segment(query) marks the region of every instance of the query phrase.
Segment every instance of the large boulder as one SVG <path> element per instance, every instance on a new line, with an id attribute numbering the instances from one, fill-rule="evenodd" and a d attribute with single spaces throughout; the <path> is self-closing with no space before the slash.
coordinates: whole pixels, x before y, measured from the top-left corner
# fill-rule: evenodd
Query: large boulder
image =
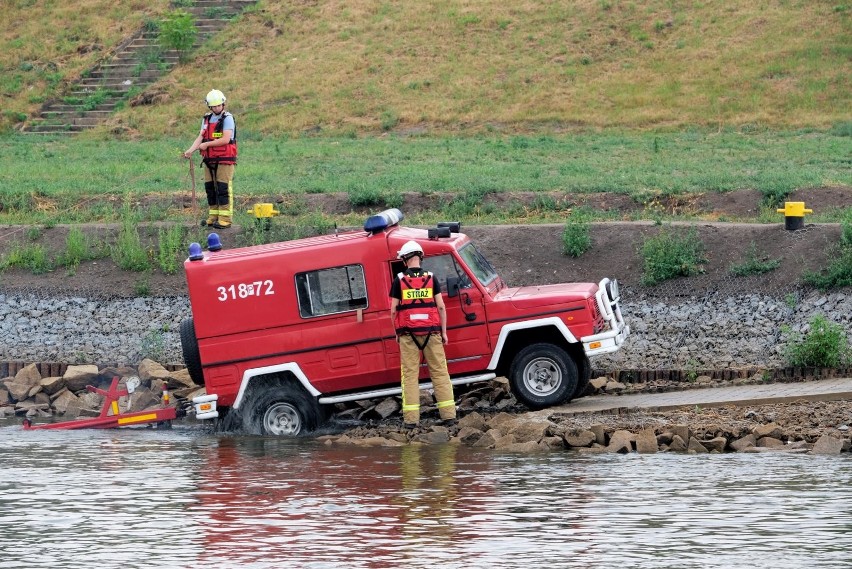
<path id="1" fill-rule="evenodd" d="M 44 392 L 51 396 L 56 394 L 66 387 L 66 383 L 63 377 L 59 376 L 60 377 L 48 377 L 40 380 L 40 384 Z"/>
<path id="2" fill-rule="evenodd" d="M 829 435 L 822 435 L 816 442 L 810 452 L 813 454 L 823 454 L 832 455 L 839 454 L 842 450 L 845 442 L 841 439 L 836 438 Z"/>
<path id="3" fill-rule="evenodd" d="M 143 385 L 150 385 L 152 379 L 159 379 L 167 382 L 171 378 L 171 373 L 162 365 L 152 360 L 146 358 L 141 361 L 137 369 L 139 377 Z"/>
<path id="4" fill-rule="evenodd" d="M 35 363 L 26 366 L 17 372 L 15 376 L 15 382 L 29 385 L 31 387 L 38 384 L 42 377 Z"/>
<path id="5" fill-rule="evenodd" d="M 654 430 L 649 428 L 650 429 L 644 429 L 637 434 L 636 439 L 636 449 L 639 454 L 650 454 L 658 452 L 658 445 L 656 436 Z"/>
<path id="6" fill-rule="evenodd" d="M 41 376 L 35 364 L 29 364 L 23 368 L 12 378 L 7 378 L 3 380 L 6 389 L 13 400 L 17 402 L 21 402 L 27 400 L 41 389 L 33 390 L 38 387 L 41 380 Z"/>
<path id="7" fill-rule="evenodd" d="M 76 393 L 85 389 L 87 385 L 93 385 L 97 380 L 99 373 L 97 366 L 93 365 L 73 365 L 68 367 L 63 375 L 65 383 L 69 390 Z"/>
<path id="8" fill-rule="evenodd" d="M 547 436 L 549 432 L 554 426 L 550 421 L 544 420 L 525 420 L 521 419 L 507 432 L 514 436 L 517 443 L 533 442 L 537 443 Z"/>
<path id="9" fill-rule="evenodd" d="M 75 412 L 79 412 L 80 405 L 79 401 L 76 395 L 75 395 L 67 389 L 63 389 L 52 402 L 52 404 L 57 414 L 66 415 L 70 406 L 73 406 Z"/>
<path id="10" fill-rule="evenodd" d="M 185 368 L 180 370 L 170 372 L 168 384 L 170 389 L 195 388 L 197 386 L 190 376 L 188 369 Z"/>

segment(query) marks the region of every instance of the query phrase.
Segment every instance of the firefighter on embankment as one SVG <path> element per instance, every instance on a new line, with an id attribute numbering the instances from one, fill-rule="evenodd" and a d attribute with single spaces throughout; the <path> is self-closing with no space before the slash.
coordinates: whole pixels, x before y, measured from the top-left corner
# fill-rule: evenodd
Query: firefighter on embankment
<path id="1" fill-rule="evenodd" d="M 201 222 L 201 226 L 209 226 L 219 229 L 231 227 L 233 212 L 233 193 L 232 184 L 237 157 L 236 129 L 234 118 L 225 108 L 226 98 L 222 92 L 214 89 L 207 94 L 206 101 L 209 111 L 202 119 L 201 131 L 191 146 L 182 154 L 188 160 L 197 148 L 201 152 L 205 179 L 205 187 L 209 208 L 209 216 Z"/>
<path id="2" fill-rule="evenodd" d="M 424 253 L 420 245 L 414 241 L 407 241 L 396 254 L 405 264 L 406 268 L 394 279 L 390 293 L 391 301 L 391 314 L 400 348 L 403 419 L 407 427 L 416 427 L 420 418 L 420 399 L 419 374 L 421 355 L 425 358 L 433 385 L 436 404 L 441 420 L 445 423 L 455 422 L 456 412 L 453 390 L 448 371 L 444 347 L 448 342 L 446 327 L 446 311 L 439 284 L 431 273 L 420 268 Z"/>

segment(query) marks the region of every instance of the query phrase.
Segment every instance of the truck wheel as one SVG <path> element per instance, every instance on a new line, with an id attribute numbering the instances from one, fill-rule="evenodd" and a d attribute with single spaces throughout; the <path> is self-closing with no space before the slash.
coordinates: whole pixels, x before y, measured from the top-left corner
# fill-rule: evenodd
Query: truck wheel
<path id="1" fill-rule="evenodd" d="M 243 424 L 245 429 L 252 434 L 294 437 L 313 431 L 317 428 L 323 416 L 320 406 L 313 397 L 304 392 L 301 388 L 292 385 L 285 384 L 262 389 L 245 408 L 243 415 Z"/>
<path id="2" fill-rule="evenodd" d="M 592 371 L 591 364 L 587 356 L 584 354 L 579 362 L 577 362 L 578 372 L 578 381 L 577 386 L 571 398 L 571 400 L 584 397 L 589 385 Z"/>
<path id="3" fill-rule="evenodd" d="M 572 397 L 578 385 L 578 372 L 576 364 L 562 348 L 548 343 L 536 343 L 524 348 L 515 356 L 510 369 L 509 379 L 515 397 L 531 409 L 539 409 L 568 402 Z"/>
<path id="4" fill-rule="evenodd" d="M 203 386 L 205 383 L 201 363 L 200 354 L 194 328 L 194 322 L 192 318 L 187 318 L 182 321 L 180 325 L 180 336 L 184 361 L 191 378 L 197 385 Z"/>

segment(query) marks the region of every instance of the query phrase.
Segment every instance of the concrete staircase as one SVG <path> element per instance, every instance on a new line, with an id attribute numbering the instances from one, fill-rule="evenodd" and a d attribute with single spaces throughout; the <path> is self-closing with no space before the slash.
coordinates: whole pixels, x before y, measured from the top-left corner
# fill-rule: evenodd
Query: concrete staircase
<path id="1" fill-rule="evenodd" d="M 21 131 L 27 133 L 71 133 L 84 131 L 101 123 L 133 94 L 140 93 L 148 86 L 170 71 L 179 61 L 179 53 L 174 50 L 164 50 L 158 45 L 157 32 L 142 29 L 118 46 L 110 58 L 91 70 L 65 92 L 62 98 L 45 103 L 39 112 L 38 117 L 29 119 Z M 178 7 L 192 14 L 197 32 L 193 50 L 227 25 L 231 19 L 247 7 L 254 5 L 257 0 L 194 0 L 191 7 Z"/>

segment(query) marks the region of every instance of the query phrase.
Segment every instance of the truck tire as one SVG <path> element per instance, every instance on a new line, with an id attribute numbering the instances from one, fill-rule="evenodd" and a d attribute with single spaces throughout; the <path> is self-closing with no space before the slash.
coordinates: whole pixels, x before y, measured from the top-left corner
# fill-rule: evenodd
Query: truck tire
<path id="1" fill-rule="evenodd" d="M 244 428 L 249 434 L 294 437 L 316 430 L 324 417 L 321 407 L 316 400 L 299 387 L 291 384 L 284 383 L 260 390 L 247 404 L 242 414 Z"/>
<path id="2" fill-rule="evenodd" d="M 180 336 L 184 361 L 191 378 L 197 385 L 204 386 L 205 384 L 201 363 L 200 354 L 194 328 L 194 323 L 192 318 L 187 318 L 182 321 L 180 325 Z"/>
<path id="3" fill-rule="evenodd" d="M 571 398 L 571 400 L 577 399 L 585 396 L 589 386 L 592 371 L 591 364 L 587 356 L 584 354 L 579 362 L 575 362 L 578 369 L 578 381 L 577 386 Z"/>
<path id="4" fill-rule="evenodd" d="M 509 379 L 512 390 L 517 399 L 531 409 L 539 409 L 569 402 L 578 386 L 578 372 L 576 364 L 568 354 L 560 347 L 549 343 L 535 343 L 520 350 L 513 360 L 510 368 Z"/>

